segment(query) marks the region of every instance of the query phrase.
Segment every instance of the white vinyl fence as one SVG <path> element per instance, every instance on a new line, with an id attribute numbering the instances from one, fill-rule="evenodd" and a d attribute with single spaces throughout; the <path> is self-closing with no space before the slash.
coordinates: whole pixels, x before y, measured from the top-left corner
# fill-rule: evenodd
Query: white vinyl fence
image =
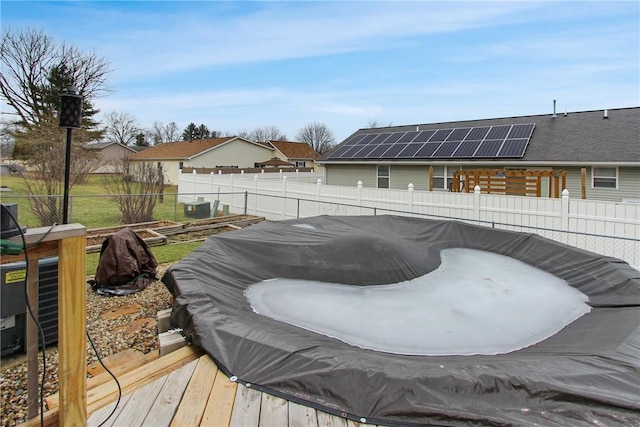
<path id="1" fill-rule="evenodd" d="M 430 218 L 459 220 L 485 226 L 533 233 L 586 250 L 622 259 L 640 270 L 640 204 L 571 199 L 566 189 L 561 198 L 542 198 L 485 194 L 418 191 L 410 184 L 407 190 L 364 188 L 360 182 L 352 187 L 323 185 L 323 177 L 308 173 L 293 174 L 217 175 L 181 174 L 179 178 L 179 201 L 187 203 L 201 198 L 212 203 L 217 199 L 221 206 L 228 205 L 231 213 L 245 213 L 264 217 L 270 220 L 301 218 L 320 215 L 383 215 L 387 214 Z"/>

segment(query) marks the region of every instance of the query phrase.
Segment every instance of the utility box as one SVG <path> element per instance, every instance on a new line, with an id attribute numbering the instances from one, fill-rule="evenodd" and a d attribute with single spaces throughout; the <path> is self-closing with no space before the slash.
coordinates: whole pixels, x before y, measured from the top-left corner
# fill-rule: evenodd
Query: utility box
<path id="1" fill-rule="evenodd" d="M 204 201 L 195 201 L 197 202 L 184 203 L 184 215 L 187 217 L 199 219 L 208 218 L 210 217 L 211 211 L 210 202 Z"/>
<path id="2" fill-rule="evenodd" d="M 25 297 L 26 265 L 23 261 L 0 265 L 0 355 L 4 356 L 25 351 L 26 333 L 26 317 L 28 312 Z M 58 339 L 58 257 L 52 257 L 39 259 L 38 280 L 38 320 L 42 329 L 46 345 L 56 343 Z"/>

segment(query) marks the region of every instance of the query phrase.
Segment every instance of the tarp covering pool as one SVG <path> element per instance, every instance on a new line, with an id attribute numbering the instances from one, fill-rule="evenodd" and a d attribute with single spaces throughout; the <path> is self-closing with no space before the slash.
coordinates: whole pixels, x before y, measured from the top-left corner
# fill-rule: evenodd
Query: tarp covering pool
<path id="1" fill-rule="evenodd" d="M 498 230 L 461 223 L 390 216 L 342 217 L 324 216 L 295 220 L 263 222 L 244 229 L 210 237 L 202 247 L 171 267 L 162 280 L 175 297 L 171 323 L 183 329 L 188 340 L 203 348 L 226 374 L 261 390 L 358 421 L 390 425 L 640 425 L 640 273 L 622 261 L 587 252 L 531 234 Z M 524 337 L 516 335 L 527 327 Z"/>

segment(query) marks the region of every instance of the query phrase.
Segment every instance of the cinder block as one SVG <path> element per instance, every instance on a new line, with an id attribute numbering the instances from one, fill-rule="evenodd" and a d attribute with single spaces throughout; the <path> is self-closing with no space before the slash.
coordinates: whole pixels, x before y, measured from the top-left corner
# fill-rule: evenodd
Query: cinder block
<path id="1" fill-rule="evenodd" d="M 174 351 L 179 349 L 187 345 L 186 339 L 180 332 L 174 331 L 168 331 L 166 332 L 160 333 L 158 337 L 159 341 L 159 351 L 160 357 L 164 356 Z"/>

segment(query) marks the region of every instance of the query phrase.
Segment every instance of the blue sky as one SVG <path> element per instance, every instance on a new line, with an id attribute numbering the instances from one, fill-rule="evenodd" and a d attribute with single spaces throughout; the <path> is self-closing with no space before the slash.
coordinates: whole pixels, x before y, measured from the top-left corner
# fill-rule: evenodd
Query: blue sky
<path id="1" fill-rule="evenodd" d="M 640 105 L 640 3 L 636 1 L 470 2 L 393 1 L 299 2 L 164 1 L 40 2 L 3 0 L 1 6 L 2 28 L 40 28 L 55 39 L 104 57 L 114 68 L 107 82 L 112 93 L 94 101 L 102 113 L 125 112 L 135 116 L 141 126 L 149 127 L 155 122 L 176 122 L 181 130 L 191 122 L 224 132 L 249 131 L 259 126 L 278 126 L 291 141 L 302 126 L 314 121 L 324 123 L 334 134 L 338 142 L 370 123 L 401 125 L 550 113 L 556 98 L 558 112 L 620 108 Z"/>

